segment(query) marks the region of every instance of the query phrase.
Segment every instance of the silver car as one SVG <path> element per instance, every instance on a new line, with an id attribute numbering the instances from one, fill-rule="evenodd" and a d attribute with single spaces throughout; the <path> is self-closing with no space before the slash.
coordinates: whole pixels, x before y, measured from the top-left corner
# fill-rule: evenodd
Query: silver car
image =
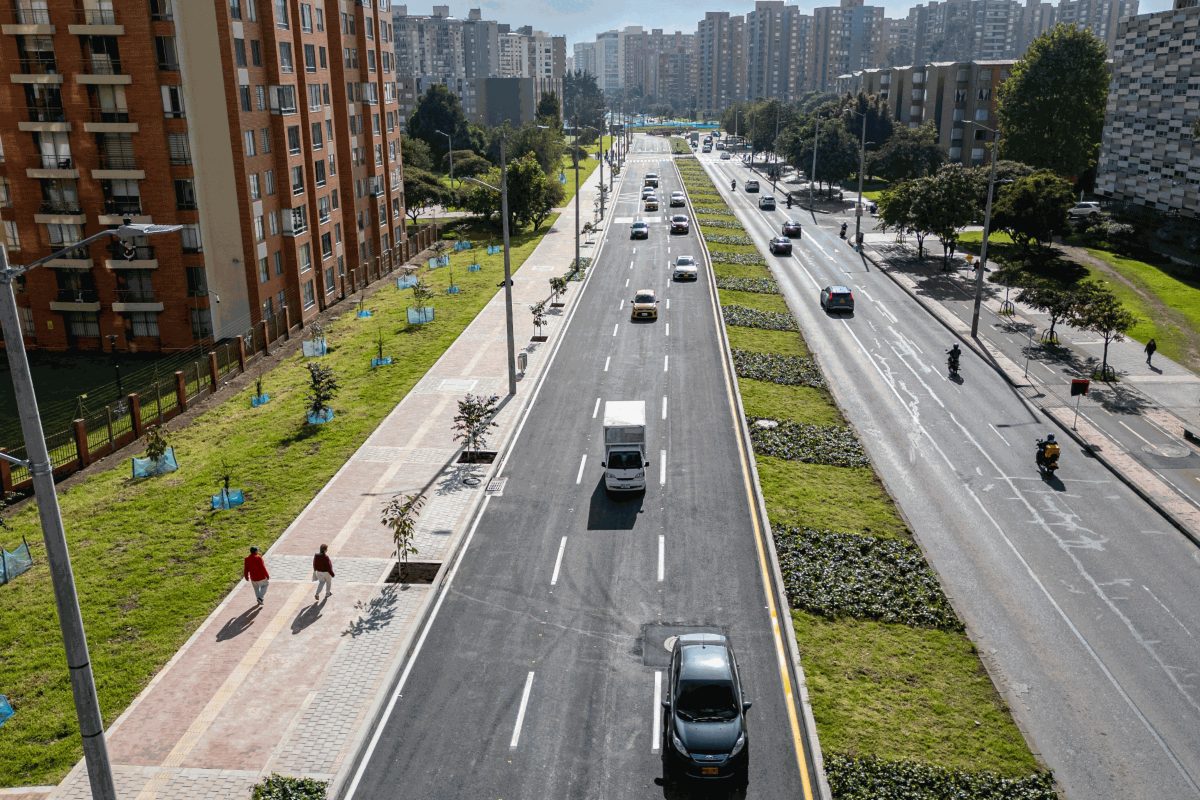
<path id="1" fill-rule="evenodd" d="M 689 280 L 694 281 L 698 279 L 698 268 L 694 257 L 689 255 L 681 255 L 677 257 L 673 266 L 672 278 L 676 281 L 682 281 Z"/>

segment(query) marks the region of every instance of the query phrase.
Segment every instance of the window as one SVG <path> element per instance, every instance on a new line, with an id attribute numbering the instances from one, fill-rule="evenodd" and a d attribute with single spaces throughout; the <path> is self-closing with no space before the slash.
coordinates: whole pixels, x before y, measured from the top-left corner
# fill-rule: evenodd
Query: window
<path id="1" fill-rule="evenodd" d="M 32 337 L 36 335 L 36 330 L 32 308 L 23 306 L 18 308 L 22 329 L 25 335 Z"/>
<path id="2" fill-rule="evenodd" d="M 255 104 L 257 112 L 266 110 L 266 87 L 263 85 L 255 85 Z"/>
<path id="3" fill-rule="evenodd" d="M 152 21 L 168 21 L 173 19 L 173 0 L 151 0 L 150 5 Z"/>
<path id="4" fill-rule="evenodd" d="M 287 135 L 288 148 L 290 154 L 299 154 L 301 151 L 301 139 L 299 126 L 289 126 L 286 131 Z"/>
<path id="5" fill-rule="evenodd" d="M 323 224 L 329 220 L 331 215 L 330 200 L 329 196 L 323 196 L 318 199 L 318 216 L 319 222 Z"/>
<path id="6" fill-rule="evenodd" d="M 133 312 L 128 314 L 128 318 L 132 324 L 132 335 L 135 337 L 159 337 L 159 331 L 156 312 Z"/>
<path id="7" fill-rule="evenodd" d="M 3 220 L 5 232 L 5 242 L 7 249 L 11 252 L 19 251 L 21 247 L 18 228 L 15 220 Z"/>
<path id="8" fill-rule="evenodd" d="M 316 72 L 316 55 L 315 46 L 311 44 L 304 44 L 303 47 L 305 70 L 310 73 Z"/>
<path id="9" fill-rule="evenodd" d="M 303 175 L 303 168 L 300 166 L 295 166 L 291 168 L 291 178 L 292 194 L 297 195 L 301 194 L 305 191 Z"/>
<path id="10" fill-rule="evenodd" d="M 274 0 L 274 10 L 275 20 L 277 27 L 285 29 L 289 28 L 287 0 Z"/>
<path id="11" fill-rule="evenodd" d="M 234 38 L 235 62 L 236 66 L 241 67 L 247 67 L 247 62 L 246 55 L 245 40 L 241 38 Z"/>
<path id="12" fill-rule="evenodd" d="M 315 300 L 314 283 L 311 279 L 305 283 L 302 288 L 304 309 L 310 308 L 314 306 L 316 301 Z"/>
<path id="13" fill-rule="evenodd" d="M 0 208 L 7 208 L 11 206 L 11 202 L 10 185 L 9 180 L 5 177 L 0 177 Z"/>
<path id="14" fill-rule="evenodd" d="M 312 33 L 313 29 L 313 23 L 312 8 L 310 4 L 300 2 L 299 7 L 301 30 L 306 33 Z"/>
<path id="15" fill-rule="evenodd" d="M 265 241 L 266 236 L 265 232 L 264 219 L 263 215 L 256 215 L 253 222 L 256 242 L 261 242 Z"/>
<path id="16" fill-rule="evenodd" d="M 324 16 L 323 9 L 319 6 L 315 9 L 316 21 L 316 27 L 318 31 L 323 32 L 325 29 Z"/>
<path id="17" fill-rule="evenodd" d="M 65 312 L 65 317 L 69 335 L 73 337 L 100 337 L 100 332 L 97 313 L 89 312 Z"/>
<path id="18" fill-rule="evenodd" d="M 319 149 L 323 148 L 323 132 L 322 125 L 319 121 L 311 124 L 312 149 Z"/>
<path id="19" fill-rule="evenodd" d="M 288 42 L 279 42 L 279 48 L 280 68 L 281 72 L 290 73 L 294 71 L 294 65 L 291 44 Z"/>
<path id="20" fill-rule="evenodd" d="M 187 292 L 189 297 L 207 296 L 208 292 L 206 274 L 205 268 L 200 266 L 186 266 Z"/>
<path id="21" fill-rule="evenodd" d="M 164 116 L 168 118 L 185 118 L 185 112 L 184 101 L 182 87 L 177 85 L 166 85 L 161 87 Z"/>
<path id="22" fill-rule="evenodd" d="M 274 269 L 274 273 L 277 277 L 283 275 L 283 270 L 282 251 L 276 251 L 273 255 Z"/>
<path id="23" fill-rule="evenodd" d="M 311 246 L 308 242 L 299 246 L 297 253 L 300 274 L 312 270 Z"/>
<path id="24" fill-rule="evenodd" d="M 203 250 L 201 238 L 200 228 L 198 224 L 184 224 L 180 233 L 183 252 L 188 253 L 199 253 Z"/>
<path id="25" fill-rule="evenodd" d="M 261 199 L 260 176 L 256 173 L 250 173 L 249 178 L 250 200 L 257 200 Z"/>
<path id="26" fill-rule="evenodd" d="M 273 236 L 277 236 L 280 231 L 280 219 L 278 210 L 271 210 L 266 215 L 269 233 Z"/>
<path id="27" fill-rule="evenodd" d="M 250 157 L 257 156 L 255 132 L 252 130 L 243 131 L 245 156 Z"/>
<path id="28" fill-rule="evenodd" d="M 265 181 L 265 192 L 267 196 L 273 196 L 275 193 L 275 182 L 273 169 L 269 169 L 264 173 Z"/>
<path id="29" fill-rule="evenodd" d="M 260 283 L 266 283 L 269 279 L 269 271 L 268 258 L 264 256 L 258 259 L 258 279 Z"/>
<path id="30" fill-rule="evenodd" d="M 319 65 L 322 69 L 326 69 L 328 65 L 327 49 L 323 46 L 318 46 Z"/>
<path id="31" fill-rule="evenodd" d="M 322 188 L 326 183 L 326 175 L 325 162 L 322 160 L 314 160 L 315 185 Z"/>
<path id="32" fill-rule="evenodd" d="M 206 308 L 190 308 L 190 313 L 193 337 L 197 340 L 205 339 L 211 337 L 213 332 L 211 322 L 210 310 Z"/>
<path id="33" fill-rule="evenodd" d="M 324 282 L 326 294 L 332 293 L 336 289 L 335 282 L 334 267 L 331 265 L 325 269 L 324 276 Z"/>
<path id="34" fill-rule="evenodd" d="M 247 113 L 252 110 L 251 91 L 250 86 L 246 85 L 243 85 L 238 88 L 239 101 L 242 112 Z"/>
<path id="35" fill-rule="evenodd" d="M 324 260 L 332 257 L 333 253 L 332 235 L 328 232 L 326 232 L 321 235 L 320 239 L 322 256 L 322 260 Z M 327 276 L 327 283 L 332 280 L 331 276 Z"/>
<path id="36" fill-rule="evenodd" d="M 262 59 L 261 44 L 259 40 L 250 40 L 250 48 L 251 62 L 253 66 L 260 67 L 262 66 Z"/>
<path id="37" fill-rule="evenodd" d="M 269 128 L 262 128 L 260 132 L 261 146 L 261 152 L 265 154 L 271 152 L 271 137 Z"/>
<path id="38" fill-rule="evenodd" d="M 155 45 L 158 67 L 161 70 L 172 71 L 179 71 L 179 64 L 175 40 L 173 36 L 155 36 Z"/>
<path id="39" fill-rule="evenodd" d="M 231 18 L 235 20 L 239 20 L 243 19 L 243 14 L 241 0 L 231 0 L 229 2 Z"/>

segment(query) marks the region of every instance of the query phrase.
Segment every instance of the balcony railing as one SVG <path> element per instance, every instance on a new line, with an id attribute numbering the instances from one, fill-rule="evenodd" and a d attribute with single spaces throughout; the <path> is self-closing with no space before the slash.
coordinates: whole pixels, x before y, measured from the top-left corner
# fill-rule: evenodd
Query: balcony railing
<path id="1" fill-rule="evenodd" d="M 69 260 L 91 260 L 91 255 L 89 249 L 86 247 L 79 247 L 63 252 L 59 257 L 60 259 Z"/>
<path id="2" fill-rule="evenodd" d="M 123 288 L 116 289 L 116 299 L 118 302 L 131 303 L 151 303 L 158 302 L 153 289 Z"/>
<path id="3" fill-rule="evenodd" d="M 27 3 L 18 2 L 13 4 L 13 16 L 17 24 L 29 24 L 46 25 L 50 24 L 50 18 L 48 9 Z"/>
<path id="4" fill-rule="evenodd" d="M 43 106 L 28 106 L 27 111 L 30 122 L 66 122 L 65 110 L 60 106 L 41 105 Z"/>
<path id="5" fill-rule="evenodd" d="M 114 9 L 94 8 L 77 9 L 77 17 L 83 25 L 114 25 L 117 21 Z"/>
<path id="6" fill-rule="evenodd" d="M 41 154 L 40 158 L 41 168 L 46 169 L 72 169 L 74 166 L 73 158 L 69 154 L 63 155 Z"/>
<path id="7" fill-rule="evenodd" d="M 95 289 L 80 289 L 60 288 L 57 293 L 56 300 L 59 302 L 78 302 L 83 303 L 98 302 L 99 298 Z"/>
<path id="8" fill-rule="evenodd" d="M 104 202 L 104 207 L 106 214 L 128 216 L 142 216 L 142 207 L 140 203 L 140 198 L 106 198 Z"/>
<path id="9" fill-rule="evenodd" d="M 19 59 L 22 74 L 36 74 L 40 75 L 53 74 L 59 74 L 55 57 L 47 58 L 23 58 Z"/>
<path id="10" fill-rule="evenodd" d="M 77 215 L 83 213 L 80 202 L 76 199 L 60 199 L 44 201 L 40 204 L 40 213 L 47 214 L 70 214 Z"/>
<path id="11" fill-rule="evenodd" d="M 85 61 L 85 69 L 89 74 L 98 75 L 112 75 L 123 74 L 120 59 L 113 58 L 106 56 L 101 57 L 94 55 L 89 59 Z"/>
<path id="12" fill-rule="evenodd" d="M 108 170 L 134 170 L 138 169 L 136 160 L 131 154 L 107 154 L 101 151 L 99 160 L 100 168 Z"/>
<path id="13" fill-rule="evenodd" d="M 91 121 L 101 123 L 125 123 L 129 122 L 129 113 L 128 109 L 108 109 L 93 107 L 90 109 L 91 115 Z"/>

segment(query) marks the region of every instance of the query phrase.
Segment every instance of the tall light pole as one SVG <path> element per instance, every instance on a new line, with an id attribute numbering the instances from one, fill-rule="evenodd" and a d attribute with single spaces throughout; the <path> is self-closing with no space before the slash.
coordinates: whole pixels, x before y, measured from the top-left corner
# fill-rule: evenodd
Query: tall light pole
<path id="1" fill-rule="evenodd" d="M 579 195 L 580 189 L 578 147 L 579 132 L 582 128 L 599 133 L 601 148 L 603 143 L 603 134 L 591 126 L 580 126 L 576 117 L 575 121 L 575 135 L 572 149 L 573 153 L 573 163 L 575 175 L 575 271 L 579 269 L 581 263 L 580 258 L 580 210 Z M 601 176 L 600 182 L 601 188 L 601 200 L 603 204 L 603 158 L 600 162 Z"/>
<path id="2" fill-rule="evenodd" d="M 998 130 L 994 130 L 975 121 L 969 121 L 974 125 L 992 133 L 994 137 L 986 203 L 984 224 L 980 256 L 978 263 L 975 282 L 975 293 L 972 318 L 971 331 L 972 338 L 977 338 L 983 291 L 984 277 L 990 228 L 993 195 L 998 157 L 998 151 L 1001 135 Z"/>
<path id="3" fill-rule="evenodd" d="M 112 236 L 118 237 L 130 247 L 133 237 L 178 231 L 183 226 L 134 224 L 127 221 L 120 228 L 104 230 L 68 247 L 23 266 L 9 264 L 6 247 L 0 246 L 0 319 L 28 462 L 0 453 L 5 460 L 28 468 L 32 480 L 51 576 L 90 786 L 93 800 L 117 800 L 83 622 L 50 460 L 40 418 L 12 282 L 33 268 L 75 249 Z"/>
<path id="4" fill-rule="evenodd" d="M 776 117 L 774 138 L 772 142 L 772 192 L 777 191 L 777 183 L 779 170 L 778 165 L 777 144 L 779 133 L 781 107 L 776 100 Z"/>
<path id="5" fill-rule="evenodd" d="M 447 137 L 448 141 L 449 176 L 450 184 L 450 188 L 454 189 L 453 162 L 453 152 L 452 139 L 451 135 L 440 130 L 435 130 L 436 133 Z"/>
<path id="6" fill-rule="evenodd" d="M 855 235 L 856 249 L 859 245 L 861 232 L 861 224 L 863 197 L 863 184 L 865 164 L 866 131 L 867 115 L 861 112 L 851 112 L 862 116 L 862 128 L 860 152 L 860 158 L 858 170 L 858 195 L 856 203 L 856 222 Z"/>
<path id="7" fill-rule="evenodd" d="M 815 118 L 814 125 L 815 123 L 814 137 L 812 167 L 809 177 L 810 191 L 810 211 L 815 211 L 814 189 L 817 158 L 817 151 L 821 121 L 821 118 Z"/>

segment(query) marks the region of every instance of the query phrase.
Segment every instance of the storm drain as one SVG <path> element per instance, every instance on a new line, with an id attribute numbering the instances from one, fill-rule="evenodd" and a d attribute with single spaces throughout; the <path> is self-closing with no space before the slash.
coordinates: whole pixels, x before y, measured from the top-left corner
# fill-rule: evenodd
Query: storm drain
<path id="1" fill-rule="evenodd" d="M 489 482 L 485 490 L 485 495 L 490 496 L 500 496 L 503 494 L 508 478 L 506 477 L 492 479 Z"/>

